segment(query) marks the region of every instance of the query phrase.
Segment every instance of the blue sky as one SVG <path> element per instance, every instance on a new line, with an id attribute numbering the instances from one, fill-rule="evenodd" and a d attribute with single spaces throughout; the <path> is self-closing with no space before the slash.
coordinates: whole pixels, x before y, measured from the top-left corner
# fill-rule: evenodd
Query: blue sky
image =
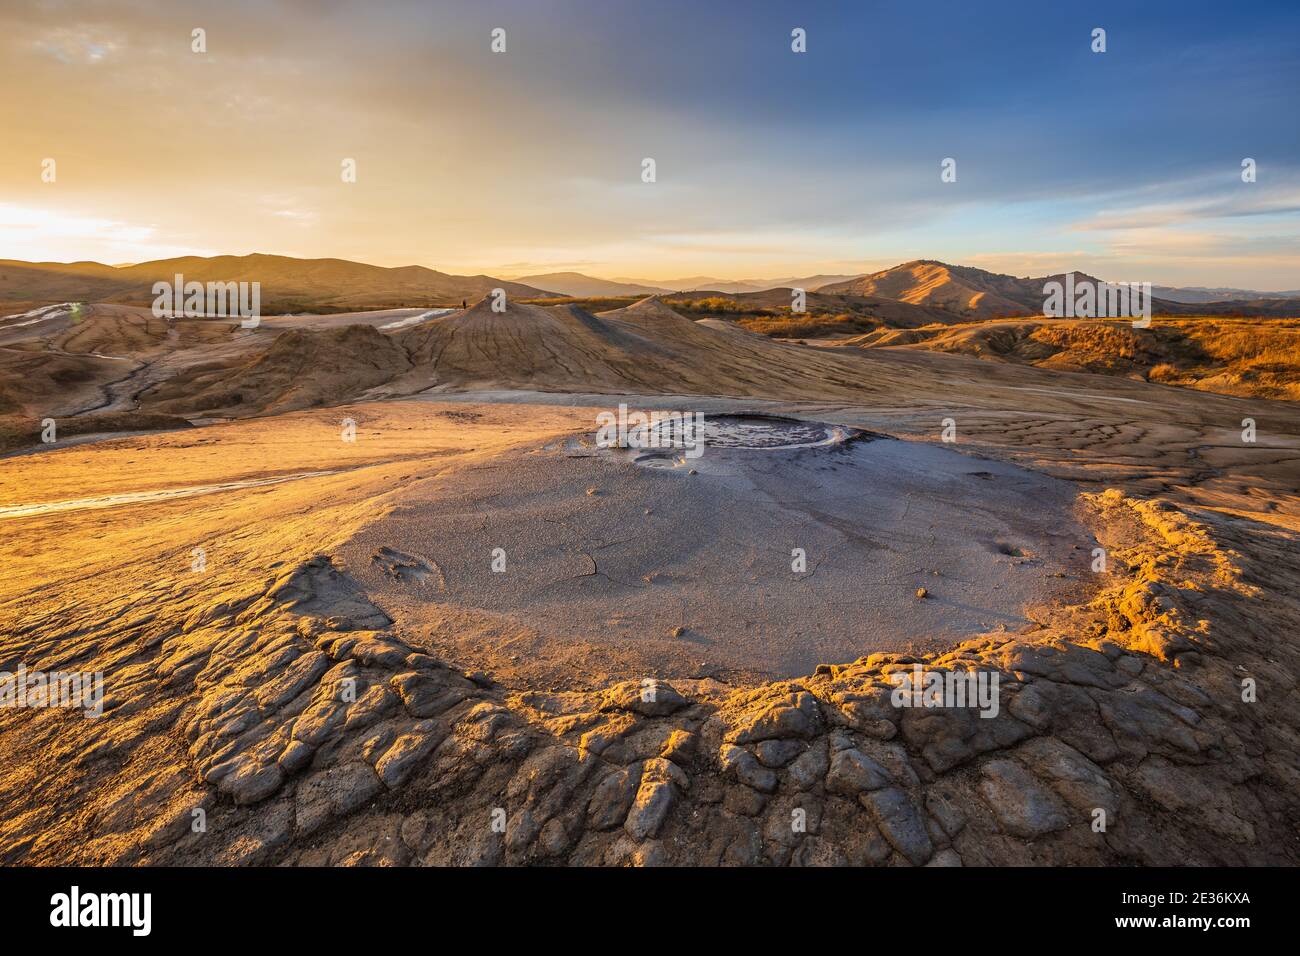
<path id="1" fill-rule="evenodd" d="M 1300 3 L 827 3 L 531 2 L 326 4 L 306 2 L 155 5 L 67 0 L 0 12 L 0 123 L 18 132 L 0 150 L 0 256 L 130 261 L 170 254 L 262 251 L 512 274 L 563 270 L 658 279 L 698 274 L 737 278 L 866 271 L 912 258 L 936 258 L 1026 275 L 1078 268 L 1115 281 L 1300 288 L 1300 147 L 1295 102 L 1300 85 Z M 32 173 L 44 156 L 62 156 L 58 183 L 40 183 Z M 343 186 L 336 172 L 343 156 L 358 160 L 359 182 Z M 190 29 L 206 28 L 208 52 L 191 52 Z M 790 30 L 806 29 L 808 53 L 791 53 Z M 507 30 L 506 54 L 488 49 L 493 27 Z M 957 160 L 957 182 L 939 181 L 944 157 Z M 1240 181 L 1245 157 L 1258 161 L 1257 182 Z M 640 181 L 644 157 L 657 161 L 657 182 Z M 1106 29 L 1106 53 L 1089 50 L 1095 27 Z"/>

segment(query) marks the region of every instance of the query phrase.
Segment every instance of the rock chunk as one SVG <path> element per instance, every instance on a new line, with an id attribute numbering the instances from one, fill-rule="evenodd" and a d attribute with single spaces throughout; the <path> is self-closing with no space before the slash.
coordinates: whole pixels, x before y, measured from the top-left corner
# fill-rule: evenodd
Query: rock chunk
<path id="1" fill-rule="evenodd" d="M 1027 742 L 1015 751 L 1015 756 L 1041 778 L 1047 780 L 1058 795 L 1075 808 L 1087 811 L 1102 807 L 1113 816 L 1118 806 L 1118 797 L 1111 782 L 1099 767 L 1076 750 L 1053 738 L 1040 737 Z"/>
<path id="2" fill-rule="evenodd" d="M 823 722 L 816 698 L 806 691 L 798 691 L 787 695 L 745 718 L 739 725 L 732 735 L 733 741 L 740 744 L 755 743 L 765 740 L 797 738 L 810 739 L 820 731 Z"/>
<path id="3" fill-rule="evenodd" d="M 644 841 L 657 835 L 667 815 L 677 800 L 679 786 L 684 789 L 690 785 L 684 773 L 672 763 L 662 758 L 646 760 L 639 788 L 624 824 L 624 829 L 633 840 Z"/>
<path id="4" fill-rule="evenodd" d="M 1007 759 L 995 759 L 983 766 L 979 791 L 1003 829 L 1016 836 L 1031 839 L 1065 828 L 1069 823 L 1069 818 L 1055 797 L 1019 764 Z"/>
<path id="5" fill-rule="evenodd" d="M 829 764 L 824 744 L 816 744 L 796 759 L 789 765 L 787 772 L 790 780 L 798 790 L 806 791 L 811 789 L 827 775 Z"/>
<path id="6" fill-rule="evenodd" d="M 751 752 L 731 744 L 724 744 L 719 753 L 719 761 L 723 772 L 732 774 L 738 782 L 764 793 L 771 793 L 776 790 L 778 781 L 775 772 L 762 766 Z"/>
<path id="7" fill-rule="evenodd" d="M 933 853 L 933 845 L 922 817 L 905 791 L 897 788 L 888 788 L 861 795 L 858 800 L 872 813 L 883 836 L 896 850 L 916 866 L 924 864 Z"/>
<path id="8" fill-rule="evenodd" d="M 888 785 L 890 781 L 889 774 L 879 764 L 856 749 L 838 750 L 830 759 L 829 771 L 826 777 L 826 787 L 829 792 L 854 797 L 863 792 L 877 790 Z"/>
<path id="9" fill-rule="evenodd" d="M 797 740 L 767 740 L 756 745 L 755 753 L 760 763 L 771 768 L 780 768 L 787 765 L 806 749 L 806 745 L 802 742 Z"/>
<path id="10" fill-rule="evenodd" d="M 624 822 L 638 789 L 642 767 L 638 764 L 610 774 L 596 787 L 588 804 L 588 815 L 592 828 L 603 831 L 612 829 Z"/>
<path id="11" fill-rule="evenodd" d="M 399 736 L 375 764 L 375 770 L 385 785 L 391 789 L 400 786 L 410 775 L 416 766 L 438 746 L 446 736 L 446 731 L 438 726 L 434 721 L 426 720 L 415 725 L 410 732 Z"/>
<path id="12" fill-rule="evenodd" d="M 647 679 L 642 681 L 626 681 L 616 685 L 605 692 L 600 707 L 601 711 L 616 710 L 630 711 L 649 717 L 667 716 L 688 705 L 689 701 L 680 694 L 669 683 L 659 680 Z"/>

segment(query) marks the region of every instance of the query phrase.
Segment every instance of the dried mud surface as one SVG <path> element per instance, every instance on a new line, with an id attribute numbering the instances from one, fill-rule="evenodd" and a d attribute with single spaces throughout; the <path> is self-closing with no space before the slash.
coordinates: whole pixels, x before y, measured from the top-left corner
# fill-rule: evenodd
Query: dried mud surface
<path id="1" fill-rule="evenodd" d="M 376 536 L 411 501 L 451 500 L 512 455 L 552 455 L 590 422 L 589 396 L 437 393 L 426 401 L 374 402 L 88 444 L 5 460 L 0 471 L 0 669 L 103 671 L 108 696 L 100 719 L 65 710 L 0 709 L 0 859 L 9 864 L 658 865 L 1295 864 L 1300 858 L 1300 705 L 1295 635 L 1300 627 L 1300 428 L 1283 403 L 1220 397 L 1133 382 L 993 365 L 956 356 L 877 353 L 835 359 L 837 374 L 859 369 L 863 388 L 783 380 L 780 401 L 747 400 L 745 410 L 795 415 L 937 445 L 943 418 L 955 420 L 958 452 L 979 472 L 1018 467 L 1070 488 L 1082 545 L 1105 547 L 1109 565 L 1068 594 L 1047 595 L 1025 623 L 930 645 L 917 625 L 912 649 L 890 648 L 772 680 L 736 673 L 658 674 L 642 660 L 594 653 L 595 641 L 541 642 L 511 609 L 449 600 L 455 569 Z M 997 672 L 1002 706 L 990 720 L 969 709 L 893 707 L 889 675 L 918 663 L 929 669 Z M 490 520 L 496 499 L 474 495 L 458 526 L 448 514 L 444 535 Z M 658 397 L 659 404 L 738 411 L 737 402 Z M 594 510 L 617 503 L 619 488 L 581 498 Z M 1241 441 L 1242 418 L 1258 421 L 1258 441 Z M 342 418 L 356 421 L 356 441 L 339 440 Z M 193 572 L 194 548 L 204 548 L 206 569 Z M 701 467 L 694 482 L 722 480 Z"/>

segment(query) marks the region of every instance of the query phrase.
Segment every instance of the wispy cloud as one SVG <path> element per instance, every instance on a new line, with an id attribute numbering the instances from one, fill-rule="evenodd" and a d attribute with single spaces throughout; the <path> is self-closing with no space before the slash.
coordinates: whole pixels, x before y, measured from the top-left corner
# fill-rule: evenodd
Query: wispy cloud
<path id="1" fill-rule="evenodd" d="M 23 95 L 0 97 L 0 201 L 82 222 L 81 235 L 45 233 L 41 247 L 53 258 L 81 257 L 108 244 L 341 257 L 473 272 L 576 268 L 598 274 L 746 276 L 865 270 L 870 263 L 921 257 L 1070 269 L 1078 261 L 1169 282 L 1199 268 L 1193 284 L 1297 284 L 1290 259 L 1300 228 L 1300 149 L 1284 91 L 1300 87 L 1300 9 L 1264 0 L 1255 15 L 1165 1 L 1093 5 L 1108 24 L 1112 50 L 1098 57 L 1069 7 L 1012 2 L 991 7 L 939 0 L 929 8 L 808 3 L 797 12 L 810 37 L 807 55 L 789 52 L 790 6 L 756 2 L 742 19 L 722 8 L 675 0 L 645 6 L 505 0 L 490 7 L 397 0 L 362 7 L 289 2 L 211 4 L 182 0 L 149 9 L 123 0 L 61 0 L 27 10 L 0 8 L 0 85 Z M 8 231 L 0 255 L 23 256 L 33 249 L 28 232 Z M 59 159 L 59 183 L 39 183 L 38 164 L 47 155 Z M 488 30 L 502 24 L 509 33 L 508 53 L 491 54 Z M 1238 163 L 1247 155 L 1259 163 L 1259 182 L 1241 184 Z M 939 159 L 957 158 L 958 182 L 940 183 Z M 357 183 L 339 181 L 342 158 L 357 159 Z M 190 51 L 193 27 L 206 28 L 208 53 Z M 658 182 L 640 181 L 642 158 L 657 159 Z M 1012 71 L 990 50 L 1016 50 Z"/>
<path id="2" fill-rule="evenodd" d="M 30 48 L 40 55 L 49 57 L 64 65 L 96 65 L 111 59 L 122 50 L 123 42 L 117 31 L 109 27 L 98 26 L 57 27 L 39 32 L 30 41 Z"/>

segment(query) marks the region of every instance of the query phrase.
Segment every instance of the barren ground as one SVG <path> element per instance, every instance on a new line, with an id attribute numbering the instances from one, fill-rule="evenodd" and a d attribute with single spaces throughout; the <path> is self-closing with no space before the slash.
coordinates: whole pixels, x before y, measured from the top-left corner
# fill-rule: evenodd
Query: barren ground
<path id="1" fill-rule="evenodd" d="M 1295 636 L 1300 620 L 1300 424 L 1290 403 L 1220 396 L 1143 382 L 900 350 L 829 354 L 644 309 L 599 317 L 546 312 L 567 351 L 542 357 L 521 337 L 533 312 L 492 320 L 471 311 L 383 333 L 402 347 L 377 393 L 338 407 L 293 407 L 264 356 L 187 372 L 207 396 L 230 397 L 230 374 L 261 386 L 267 402 L 246 419 L 72 445 L 0 459 L 0 669 L 103 671 L 108 698 L 103 718 L 55 709 L 0 709 L 0 858 L 9 863 L 714 864 L 1296 863 L 1300 856 L 1300 723 Z M 699 460 L 657 469 L 591 446 L 595 414 L 625 401 L 634 406 L 791 416 L 870 432 L 837 448 L 772 451 L 708 449 Z M 999 713 L 892 707 L 889 674 L 913 666 L 999 673 Z M 543 371 L 495 362 L 484 343 L 506 341 Z M 137 360 L 157 386 L 178 380 L 159 355 Z M 806 550 L 808 571 L 791 570 L 791 549 Z M 1095 547 L 1107 549 L 1105 573 L 1091 570 Z M 1256 420 L 1257 441 L 1242 441 L 1242 419 Z"/>

